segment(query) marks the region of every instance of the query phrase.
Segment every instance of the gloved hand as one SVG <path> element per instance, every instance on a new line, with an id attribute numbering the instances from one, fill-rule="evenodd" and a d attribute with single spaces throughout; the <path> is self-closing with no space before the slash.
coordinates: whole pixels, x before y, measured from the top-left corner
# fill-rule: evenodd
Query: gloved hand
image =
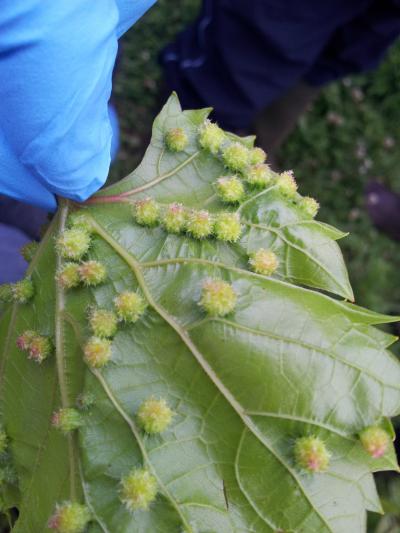
<path id="1" fill-rule="evenodd" d="M 53 211 L 56 206 L 55 194 L 82 202 L 104 184 L 109 169 L 112 134 L 108 104 L 111 92 L 112 74 L 116 56 L 118 39 L 156 0 L 2 0 L 0 11 L 0 193 Z"/>

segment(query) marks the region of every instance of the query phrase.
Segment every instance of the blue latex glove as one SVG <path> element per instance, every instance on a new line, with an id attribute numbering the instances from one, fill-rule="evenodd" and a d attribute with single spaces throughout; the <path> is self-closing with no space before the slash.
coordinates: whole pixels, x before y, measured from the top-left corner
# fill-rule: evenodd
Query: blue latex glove
<path id="1" fill-rule="evenodd" d="M 51 210 L 56 208 L 55 194 L 82 202 L 96 191 L 105 181 L 109 170 L 112 135 L 108 105 L 111 91 L 112 73 L 116 56 L 118 39 L 156 0 L 1 0 L 0 17 L 0 193 Z"/>

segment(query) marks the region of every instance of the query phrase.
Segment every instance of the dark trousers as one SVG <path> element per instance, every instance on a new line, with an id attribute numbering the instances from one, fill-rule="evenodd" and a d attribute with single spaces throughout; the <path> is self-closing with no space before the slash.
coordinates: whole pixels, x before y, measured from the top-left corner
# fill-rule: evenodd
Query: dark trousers
<path id="1" fill-rule="evenodd" d="M 0 195 L 0 283 L 10 282 L 14 282 L 22 278 L 26 269 L 27 264 L 18 251 L 23 245 L 39 237 L 40 228 L 47 220 L 47 213 L 41 209 L 31 206 L 22 203 Z"/>
<path id="2" fill-rule="evenodd" d="M 214 107 L 214 116 L 224 128 L 235 129 L 248 128 L 256 114 L 302 80 L 309 84 L 319 86 L 349 74 L 375 68 L 383 56 L 386 49 L 400 33 L 400 0 L 204 0 L 202 10 L 198 19 L 178 36 L 175 42 L 166 47 L 161 56 L 169 88 L 177 91 L 184 108 Z"/>

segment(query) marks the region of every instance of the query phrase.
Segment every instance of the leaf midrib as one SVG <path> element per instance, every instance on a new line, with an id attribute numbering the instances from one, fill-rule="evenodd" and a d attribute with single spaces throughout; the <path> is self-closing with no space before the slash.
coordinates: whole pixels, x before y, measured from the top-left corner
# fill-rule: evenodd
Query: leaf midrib
<path id="1" fill-rule="evenodd" d="M 65 372 L 65 354 L 64 321 L 65 299 L 64 290 L 55 278 L 54 282 L 56 286 L 55 292 L 56 296 L 55 309 L 55 340 L 56 364 L 62 408 L 67 408 L 71 406 L 68 395 L 67 380 Z M 70 497 L 73 502 L 77 497 L 77 489 L 78 451 L 74 434 L 69 433 L 66 437 L 68 442 L 69 469 L 70 471 Z M 65 230 L 69 207 L 67 202 L 62 202 L 58 215 L 59 220 L 58 225 L 58 233 L 60 234 Z M 57 272 L 62 268 L 63 261 L 59 253 L 57 254 L 56 265 Z"/>

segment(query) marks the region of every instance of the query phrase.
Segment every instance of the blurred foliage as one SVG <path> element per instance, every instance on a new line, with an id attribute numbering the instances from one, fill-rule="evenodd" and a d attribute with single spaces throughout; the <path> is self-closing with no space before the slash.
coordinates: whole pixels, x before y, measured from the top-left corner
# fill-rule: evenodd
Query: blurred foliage
<path id="1" fill-rule="evenodd" d="M 376 230 L 371 223 L 364 207 L 364 190 L 368 180 L 379 180 L 400 193 L 400 41 L 391 48 L 378 71 L 345 79 L 325 88 L 307 113 L 301 119 L 295 131 L 281 150 L 280 158 L 285 167 L 294 169 L 303 193 L 315 196 L 321 202 L 321 219 L 351 234 L 340 242 L 348 266 L 357 303 L 383 313 L 400 313 L 400 243 L 392 241 Z M 159 0 L 157 4 L 123 39 L 120 62 L 114 86 L 114 97 L 121 123 L 121 148 L 118 159 L 112 170 L 111 180 L 116 180 L 130 172 L 139 163 L 150 134 L 149 128 L 160 105 L 160 90 L 162 86 L 162 74 L 158 61 L 159 52 L 198 12 L 200 0 Z M 371 533 L 400 533 L 400 479 L 387 475 L 379 479 L 380 492 L 384 501 L 385 516 L 371 515 Z M 394 348 L 400 353 L 399 343 Z"/>
<path id="2" fill-rule="evenodd" d="M 347 78 L 326 88 L 307 114 L 303 116 L 296 130 L 281 151 L 281 157 L 287 166 L 295 169 L 303 192 L 316 196 L 321 204 L 321 217 L 351 234 L 341 242 L 349 269 L 357 303 L 370 307 L 378 311 L 398 314 L 400 310 L 400 287 L 397 280 L 400 263 L 400 245 L 375 230 L 364 208 L 364 187 L 369 180 L 378 180 L 400 192 L 400 155 L 399 146 L 400 92 L 400 43 L 397 43 L 390 51 L 385 61 L 377 71 L 366 75 Z"/>
<path id="3" fill-rule="evenodd" d="M 384 475 L 378 479 L 378 487 L 383 509 L 386 514 L 382 517 L 376 514 L 370 514 L 369 519 L 370 531 L 374 533 L 400 533 L 400 481 L 399 477 L 394 478 L 393 476 Z"/>

